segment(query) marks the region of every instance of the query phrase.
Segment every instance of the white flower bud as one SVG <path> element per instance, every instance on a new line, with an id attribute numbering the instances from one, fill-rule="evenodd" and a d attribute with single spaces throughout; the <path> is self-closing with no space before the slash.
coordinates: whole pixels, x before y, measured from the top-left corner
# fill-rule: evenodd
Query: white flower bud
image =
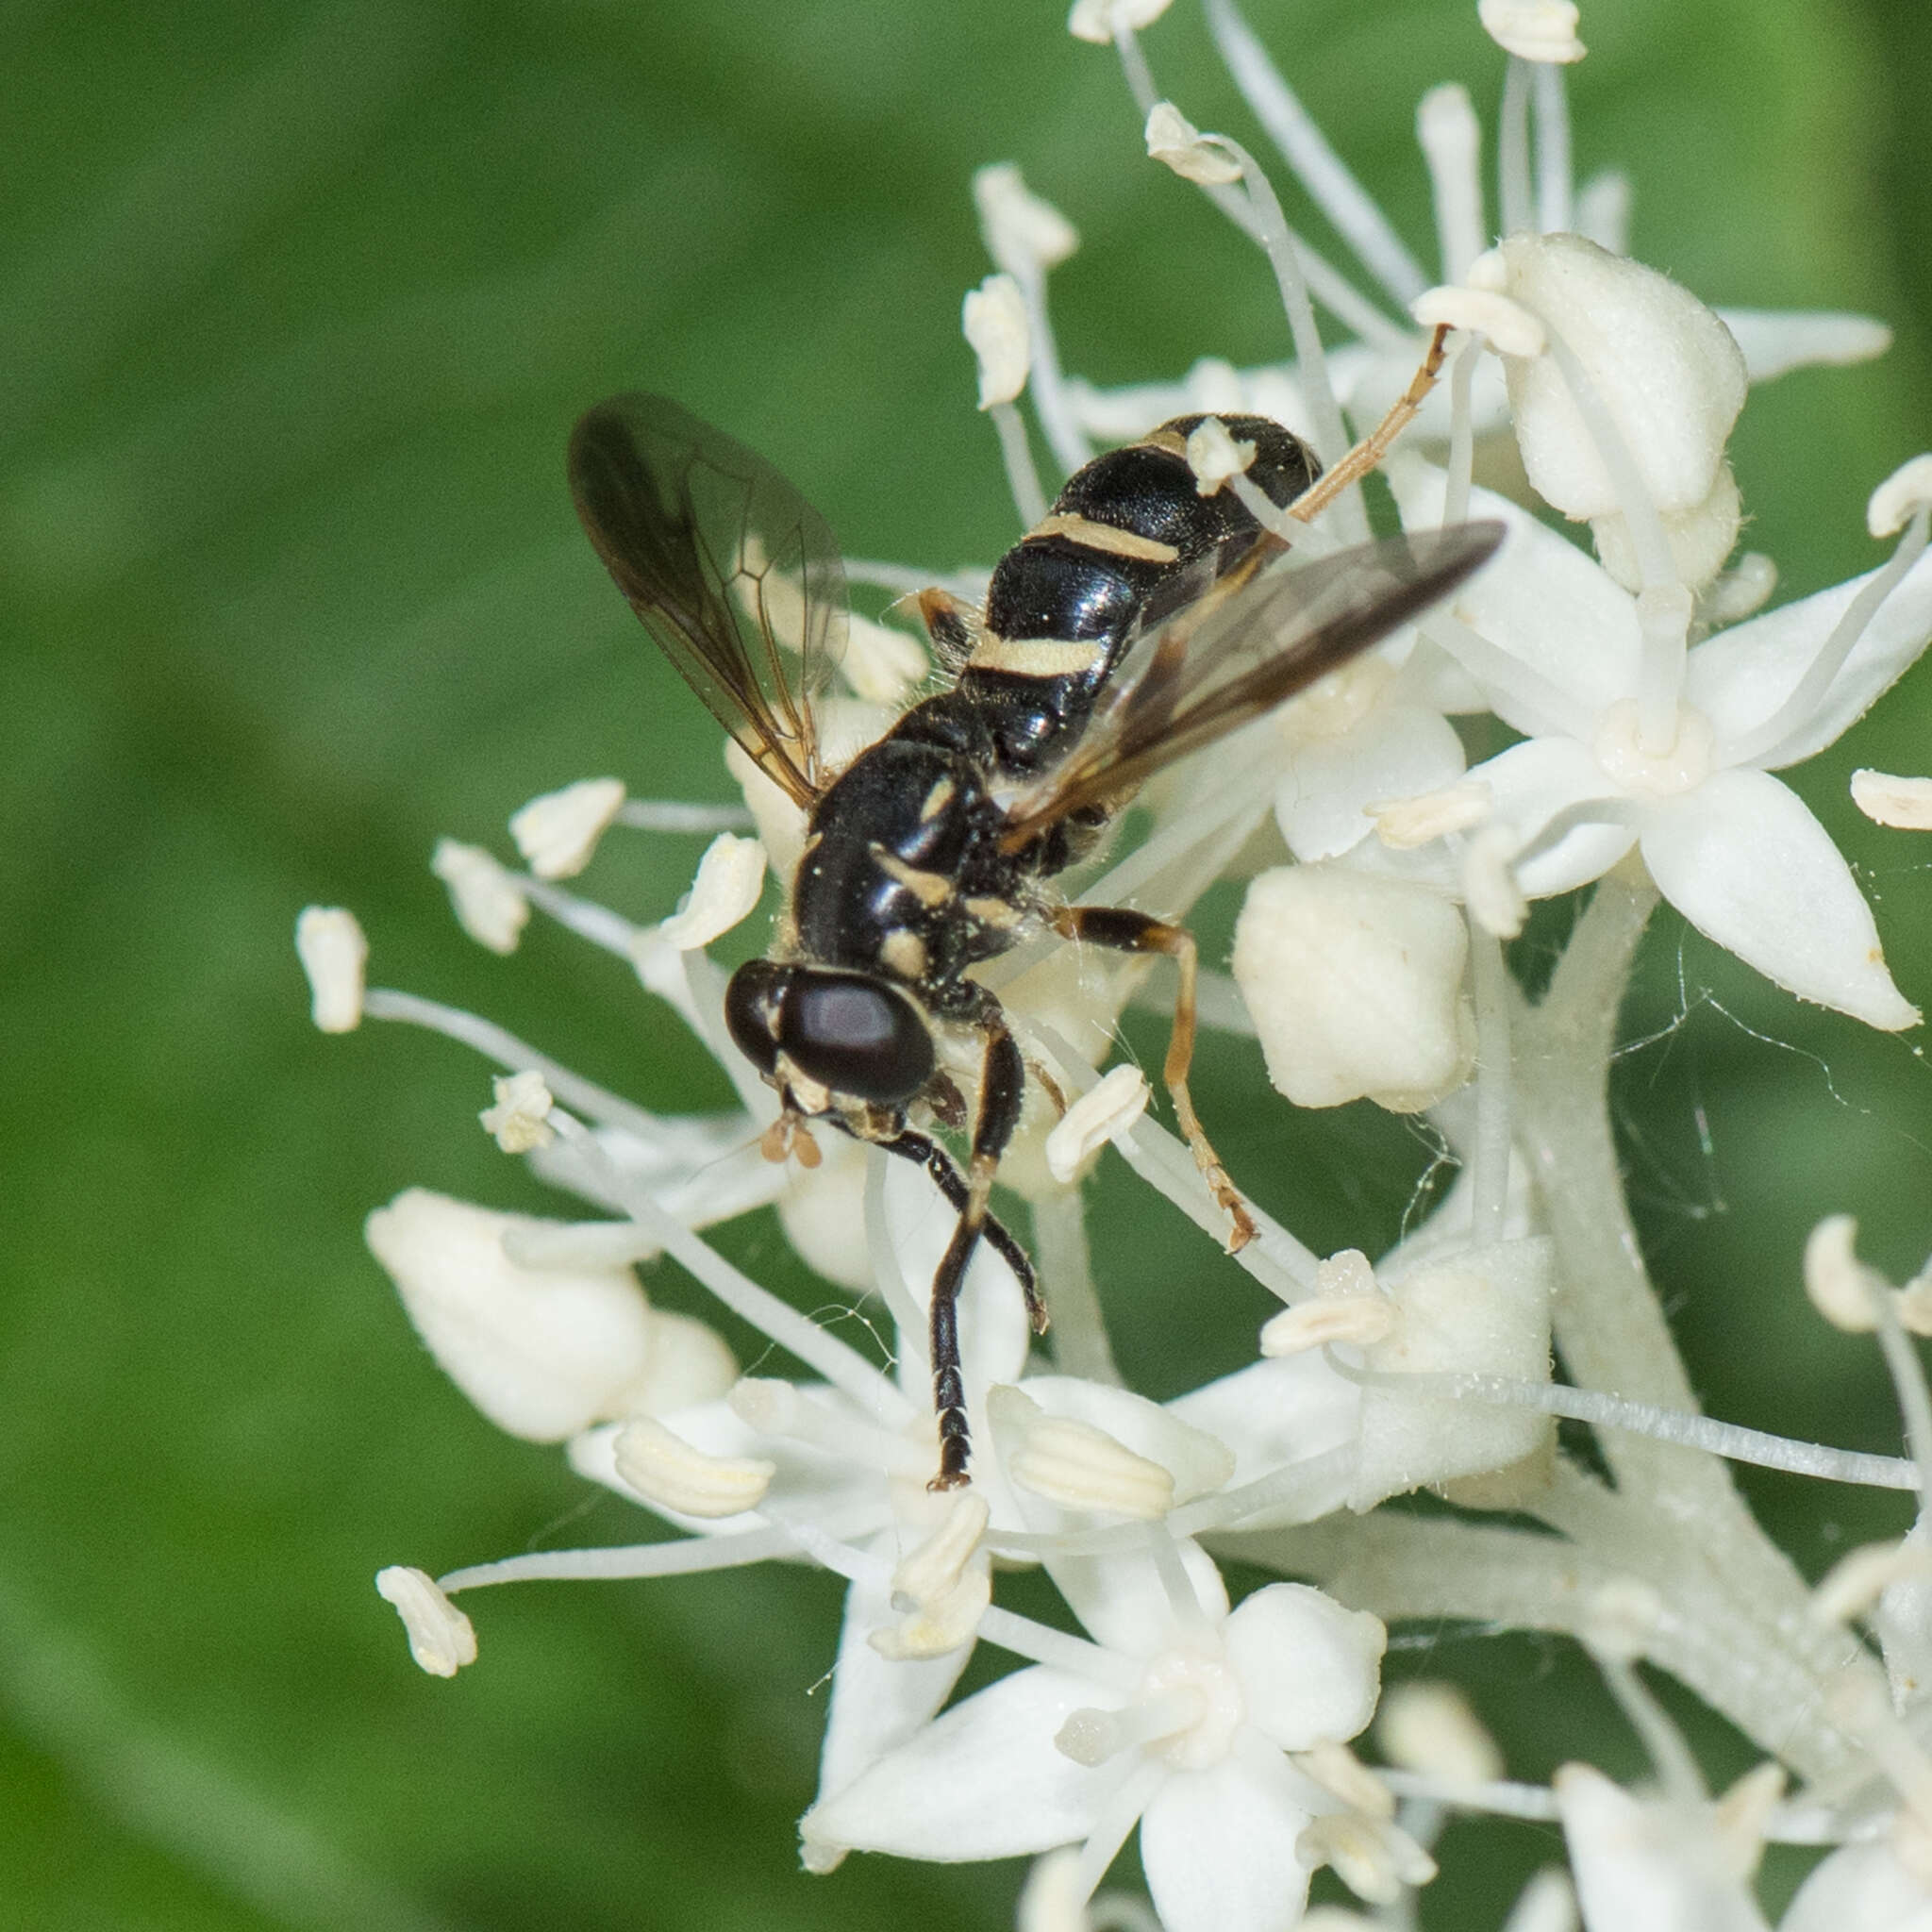
<path id="1" fill-rule="evenodd" d="M 1371 1613 L 1349 1609 L 1311 1586 L 1283 1583 L 1267 1586 L 1245 1598 L 1224 1627 L 1228 1660 L 1240 1675 L 1247 1719 L 1280 1749 L 1303 1753 L 1324 1740 L 1344 1740 L 1357 1735 L 1373 1717 L 1379 1692 L 1379 1669 L 1387 1645 L 1387 1628 Z"/>
<path id="2" fill-rule="evenodd" d="M 1383 1284 L 1399 1316 L 1391 1337 L 1364 1352 L 1365 1366 L 1382 1375 L 1474 1373 L 1541 1383 L 1550 1374 L 1550 1305 L 1555 1276 L 1551 1243 L 1539 1238 L 1466 1250 Z M 1509 1468 L 1544 1449 L 1555 1424 L 1539 1410 L 1409 1393 L 1397 1383 L 1374 1382 L 1363 1388 L 1359 1430 L 1361 1459 L 1348 1501 L 1357 1510 L 1416 1488 Z"/>
<path id="3" fill-rule="evenodd" d="M 1474 1712 L 1460 1689 L 1446 1682 L 1411 1681 L 1393 1687 L 1384 1698 L 1377 1716 L 1377 1737 L 1387 1757 L 1397 1766 L 1462 1785 L 1476 1785 L 1503 1778 L 1506 1767 L 1499 1749 Z"/>
<path id="4" fill-rule="evenodd" d="M 1574 0 L 1478 0 L 1479 24 L 1505 51 L 1518 58 L 1537 63 L 1570 63 L 1582 59 L 1587 50 L 1575 34 L 1580 16 Z"/>
<path id="5" fill-rule="evenodd" d="M 1249 470 L 1257 453 L 1257 445 L 1251 441 L 1234 439 L 1218 416 L 1208 415 L 1190 433 L 1186 444 L 1186 458 L 1195 476 L 1197 493 L 1205 497 L 1215 494 L 1229 479 Z"/>
<path id="6" fill-rule="evenodd" d="M 368 1217 L 364 1238 L 398 1290 L 410 1321 L 440 1366 L 487 1417 L 508 1433 L 532 1441 L 558 1441 L 600 1420 L 626 1413 L 633 1390 L 651 1367 L 653 1328 L 648 1302 L 628 1269 L 528 1269 L 507 1257 L 502 1238 L 510 1229 L 544 1227 L 534 1218 L 497 1213 L 423 1190 L 409 1190 Z"/>
<path id="7" fill-rule="evenodd" d="M 1853 801 L 1866 816 L 1880 824 L 1901 829 L 1932 830 L 1932 778 L 1887 774 L 1867 767 L 1854 772 L 1850 786 Z"/>
<path id="8" fill-rule="evenodd" d="M 742 921 L 756 907 L 761 892 L 766 866 L 765 849 L 758 840 L 722 832 L 713 841 L 702 857 L 692 886 L 675 912 L 659 923 L 658 932 L 681 951 L 692 951 L 706 946 Z"/>
<path id="9" fill-rule="evenodd" d="M 1443 325 L 1478 335 L 1490 341 L 1499 354 L 1514 357 L 1534 357 L 1541 354 L 1547 342 L 1541 323 L 1532 314 L 1504 294 L 1465 286 L 1446 285 L 1428 290 L 1409 306 L 1411 314 L 1424 328 Z"/>
<path id="10" fill-rule="evenodd" d="M 1236 929 L 1233 974 L 1257 1027 L 1273 1085 L 1296 1105 L 1326 1108 L 1366 1095 L 1395 1111 L 1418 1111 L 1463 1084 L 1474 1062 L 1474 1024 L 1461 989 L 1467 948 L 1467 929 L 1457 909 L 1425 891 L 1332 863 L 1276 869 L 1260 874 L 1251 885 Z"/>
<path id="11" fill-rule="evenodd" d="M 555 1102 L 541 1074 L 531 1070 L 493 1079 L 495 1105 L 478 1114 L 482 1124 L 505 1153 L 517 1155 L 550 1144 L 556 1134 L 547 1118 Z"/>
<path id="12" fill-rule="evenodd" d="M 531 912 L 528 901 L 514 876 L 486 849 L 444 838 L 439 841 L 431 858 L 431 871 L 446 885 L 458 924 L 469 937 L 494 953 L 507 956 L 515 951 Z"/>
<path id="13" fill-rule="evenodd" d="M 1743 404 L 1748 379 L 1742 355 L 1721 319 L 1688 291 L 1656 271 L 1571 234 L 1510 237 L 1480 267 L 1500 262 L 1504 293 L 1535 314 L 1574 354 L 1631 457 L 1657 510 L 1665 514 L 1697 511 L 1718 488 L 1727 437 Z M 1544 499 L 1574 519 L 1621 514 L 1625 506 L 1554 355 L 1505 360 L 1518 440 L 1531 483 Z"/>
<path id="14" fill-rule="evenodd" d="M 617 1475 L 654 1507 L 700 1519 L 719 1519 L 755 1508 L 762 1502 L 778 1466 L 767 1459 L 715 1456 L 695 1447 L 654 1417 L 639 1417 L 627 1423 L 615 1438 L 613 1453 Z"/>
<path id="15" fill-rule="evenodd" d="M 1220 137 L 1204 136 L 1170 102 L 1158 102 L 1148 113 L 1144 130 L 1147 154 L 1184 178 L 1205 186 L 1227 185 L 1241 179 L 1242 168 Z"/>
<path id="16" fill-rule="evenodd" d="M 1921 510 L 1932 507 L 1932 455 L 1920 455 L 1905 462 L 1873 492 L 1868 502 L 1867 519 L 1869 533 L 1876 539 L 1895 535 Z"/>
<path id="17" fill-rule="evenodd" d="M 1136 31 L 1151 24 L 1166 11 L 1172 0 L 1075 0 L 1068 19 L 1069 33 L 1091 44 L 1109 44 L 1119 27 Z"/>
<path id="18" fill-rule="evenodd" d="M 1051 1175 L 1063 1185 L 1073 1182 L 1099 1149 L 1134 1125 L 1146 1110 L 1150 1096 L 1149 1085 L 1138 1067 L 1124 1063 L 1114 1068 L 1076 1101 L 1045 1138 L 1044 1158 Z"/>
<path id="19" fill-rule="evenodd" d="M 1676 575 L 1683 584 L 1701 586 L 1715 578 L 1735 545 L 1743 519 L 1741 499 L 1728 461 L 1722 464 L 1711 491 L 1702 502 L 1686 510 L 1663 510 L 1659 517 Z M 1605 569 L 1626 590 L 1636 591 L 1642 585 L 1642 572 L 1625 517 L 1619 512 L 1591 519 L 1593 541 Z"/>
<path id="20" fill-rule="evenodd" d="M 310 906 L 301 912 L 295 925 L 295 945 L 299 961 L 310 985 L 312 1024 L 324 1033 L 341 1033 L 357 1029 L 361 1020 L 369 943 L 356 917 L 346 909 Z"/>
<path id="21" fill-rule="evenodd" d="M 616 778 L 586 779 L 531 800 L 509 819 L 509 830 L 520 852 L 538 878 L 555 879 L 576 875 L 587 866 L 604 831 L 610 825 L 625 802 L 625 787 Z"/>
<path id="22" fill-rule="evenodd" d="M 405 1627 L 412 1658 L 425 1673 L 452 1678 L 461 1667 L 474 1662 L 478 1655 L 475 1630 L 469 1619 L 425 1572 L 407 1566 L 390 1565 L 375 1576 L 377 1593 L 395 1607 Z"/>
<path id="23" fill-rule="evenodd" d="M 1024 295 L 1011 275 L 1002 273 L 990 275 L 965 296 L 962 305 L 962 330 L 977 359 L 980 410 L 1014 401 L 1024 390 L 1030 367 L 1031 350 L 1030 331 Z"/>
<path id="24" fill-rule="evenodd" d="M 1019 167 L 1012 163 L 997 163 L 977 169 L 973 179 L 974 196 L 988 251 L 998 268 L 1024 280 L 1066 259 L 1078 246 L 1078 233 L 1055 208 L 1027 190 Z"/>

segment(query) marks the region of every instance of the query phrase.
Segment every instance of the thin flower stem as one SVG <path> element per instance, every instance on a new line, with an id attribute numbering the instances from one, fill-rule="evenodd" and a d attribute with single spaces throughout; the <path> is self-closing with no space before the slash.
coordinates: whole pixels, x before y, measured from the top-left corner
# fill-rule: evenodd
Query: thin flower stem
<path id="1" fill-rule="evenodd" d="M 1914 1486 L 1918 1489 L 1921 1517 L 1932 1505 L 1932 1392 L 1928 1391 L 1924 1366 L 1914 1343 L 1902 1324 L 1893 1294 L 1875 1285 L 1871 1297 L 1876 1318 L 1876 1332 L 1894 1388 L 1913 1459 Z"/>
<path id="2" fill-rule="evenodd" d="M 1051 1318 L 1051 1337 L 1055 1364 L 1060 1373 L 1114 1387 L 1125 1386 L 1110 1349 L 1102 1308 L 1092 1276 L 1082 1191 L 1077 1186 L 1043 1194 L 1033 1201 L 1032 1216 L 1035 1259 Z"/>
<path id="3" fill-rule="evenodd" d="M 1537 158 L 1537 224 L 1543 233 L 1565 233 L 1573 227 L 1572 194 L 1573 170 L 1571 134 L 1564 68 L 1560 62 L 1536 62 L 1533 80 Z"/>
<path id="4" fill-rule="evenodd" d="M 1558 1383 L 1544 1383 L 1477 1374 L 1382 1372 L 1355 1367 L 1331 1351 L 1331 1365 L 1349 1380 L 1407 1392 L 1417 1398 L 1460 1400 L 1526 1408 L 1639 1435 L 1653 1441 L 1703 1450 L 1724 1459 L 1850 1485 L 1903 1491 L 1919 1487 L 1918 1465 L 1905 1458 L 1836 1449 L 1658 1407 Z"/>
<path id="5" fill-rule="evenodd" d="M 1505 238 L 1534 231 L 1535 208 L 1529 149 L 1530 63 L 1513 55 L 1507 64 L 1499 116 L 1499 194 Z"/>
<path id="6" fill-rule="evenodd" d="M 1116 18 L 1114 28 L 1114 42 L 1125 80 L 1143 125 L 1159 97 L 1150 68 L 1134 28 L 1123 18 Z"/>
<path id="7" fill-rule="evenodd" d="M 1510 1031 L 1510 980 L 1499 940 L 1471 915 L 1469 925 L 1477 1039 L 1476 1130 L 1471 1164 L 1472 1241 L 1477 1248 L 1494 1244 L 1502 1240 L 1511 1160 L 1512 1064 Z"/>
<path id="8" fill-rule="evenodd" d="M 1253 112 L 1308 193 L 1397 308 L 1404 309 L 1429 286 L 1429 279 L 1385 217 L 1300 102 L 1232 0 L 1207 0 L 1207 20 L 1224 61 Z"/>
<path id="9" fill-rule="evenodd" d="M 1046 514 L 1046 498 L 1031 451 L 1024 421 L 1016 407 L 1009 401 L 993 405 L 990 412 L 999 438 L 1005 470 L 1023 529 L 1032 529 Z"/>
<path id="10" fill-rule="evenodd" d="M 1093 456 L 1093 448 L 1081 428 L 1068 396 L 1046 301 L 1046 272 L 1036 264 L 1019 264 L 1014 271 L 1026 306 L 1032 352 L 1028 389 L 1039 421 L 1057 462 L 1068 475 L 1083 467 Z"/>
<path id="11" fill-rule="evenodd" d="M 993 1607 L 983 1612 L 978 1633 L 981 1639 L 1025 1659 L 1086 1678 L 1099 1686 L 1119 1690 L 1132 1690 L 1136 1676 L 1129 1660 L 1088 1640 L 1077 1638 L 1024 1616 Z"/>
<path id="12" fill-rule="evenodd" d="M 714 1537 L 681 1538 L 643 1544 L 539 1552 L 458 1569 L 437 1579 L 440 1587 L 449 1594 L 487 1586 L 534 1580 L 614 1580 L 687 1574 L 761 1562 L 796 1554 L 797 1541 L 789 1531 L 775 1526 Z"/>
<path id="13" fill-rule="evenodd" d="M 700 834 L 722 831 L 745 832 L 754 828 L 755 822 L 749 810 L 741 806 L 720 806 L 682 801 L 628 800 L 618 811 L 615 823 L 652 833 Z"/>
<path id="14" fill-rule="evenodd" d="M 1468 517 L 1473 480 L 1474 454 L 1473 385 L 1481 346 L 1474 337 L 1463 337 L 1452 358 L 1449 373 L 1451 428 L 1443 512 L 1444 525 L 1458 524 Z"/>
<path id="15" fill-rule="evenodd" d="M 901 1348 L 914 1350 L 924 1362 L 925 1352 L 926 1313 L 908 1284 L 887 1211 L 886 1188 L 890 1158 L 880 1147 L 866 1149 L 865 1221 L 868 1254 L 873 1266 L 874 1283 L 897 1328 Z"/>
<path id="16" fill-rule="evenodd" d="M 1598 1654 L 1594 1659 L 1605 1682 L 1645 1747 L 1667 1799 L 1678 1805 L 1691 1807 L 1708 1800 L 1708 1790 L 1696 1760 L 1679 1728 L 1643 1683 L 1633 1666 L 1625 1660 Z"/>

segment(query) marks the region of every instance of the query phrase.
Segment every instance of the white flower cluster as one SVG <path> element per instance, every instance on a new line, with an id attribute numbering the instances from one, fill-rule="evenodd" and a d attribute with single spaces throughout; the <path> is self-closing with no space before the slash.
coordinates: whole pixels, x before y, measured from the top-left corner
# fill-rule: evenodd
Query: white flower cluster
<path id="1" fill-rule="evenodd" d="M 1905 1932 L 1932 1926 L 1932 1545 L 1923 1523 L 1807 1591 L 1737 1496 L 1726 1457 L 1928 1494 L 1932 1405 L 1906 1335 L 1932 1331 L 1932 1275 L 1897 1291 L 1857 1261 L 1842 1217 L 1819 1229 L 1803 1277 L 1823 1314 L 1884 1344 L 1921 1464 L 1786 1442 L 1701 1417 L 1630 1232 L 1606 1104 L 1620 993 L 1657 897 L 1790 992 L 1885 1030 L 1915 1024 L 1849 865 L 1778 772 L 1831 744 L 1903 673 L 1932 637 L 1932 460 L 1919 458 L 1874 494 L 1869 522 L 1899 545 L 1865 576 L 1769 611 L 1771 560 L 1734 553 L 1744 507 L 1725 447 L 1753 378 L 1882 348 L 1883 328 L 1856 316 L 1723 314 L 1623 252 L 1620 184 L 1570 182 L 1562 69 L 1585 53 L 1567 0 L 1482 0 L 1481 22 L 1507 52 L 1498 224 L 1489 221 L 1468 95 L 1439 88 L 1418 114 L 1442 243 L 1441 280 L 1426 275 L 1315 127 L 1229 0 L 1207 0 L 1216 40 L 1260 122 L 1388 301 L 1380 307 L 1295 236 L 1255 158 L 1159 98 L 1138 37 L 1162 0 L 1078 0 L 1072 30 L 1118 50 L 1158 157 L 1254 236 L 1282 286 L 1295 362 L 1104 393 L 1060 374 L 1046 280 L 1078 238 L 1008 166 L 983 172 L 975 194 L 996 274 L 965 299 L 964 323 L 1024 518 L 1043 504 L 1021 395 L 1062 467 L 1182 409 L 1273 414 L 1335 460 L 1407 386 L 1434 329 L 1449 330 L 1446 379 L 1384 472 L 1407 530 L 1494 517 L 1509 531 L 1502 554 L 1450 601 L 1246 732 L 1235 753 L 1150 787 L 1143 836 L 1079 896 L 1177 916 L 1241 855 L 1249 878 L 1229 978 L 1204 974 L 1203 1020 L 1257 1040 L 1274 1085 L 1296 1105 L 1427 1109 L 1462 1170 L 1438 1211 L 1390 1254 L 1315 1256 L 1267 1216 L 1239 1261 L 1283 1302 L 1249 1364 L 1163 1406 L 1121 1385 L 1088 1269 L 1079 1185 L 1107 1146 L 1212 1236 L 1224 1223 L 1184 1146 L 1152 1121 L 1138 1069 L 1097 1074 L 1131 978 L 1050 941 L 1026 943 L 985 972 L 1065 1107 L 1037 1099 L 1004 1176 L 1026 1197 L 1055 1333 L 1041 1359 L 1011 1270 L 982 1250 L 961 1313 L 974 1481 L 935 1494 L 924 1299 L 954 1218 L 926 1174 L 832 1135 L 799 1133 L 726 1040 L 708 944 L 755 910 L 771 852 L 796 853 L 797 815 L 748 782 L 749 814 L 628 801 L 615 779 L 570 785 L 511 819 L 528 872 L 445 841 L 434 861 L 471 936 L 509 953 L 534 908 L 623 957 L 718 1057 L 741 1104 L 718 1117 L 648 1114 L 476 1017 L 362 983 L 367 948 L 348 913 L 310 908 L 296 934 L 325 1031 L 389 1018 L 441 1030 L 504 1069 L 483 1126 L 597 1218 L 544 1222 L 409 1190 L 369 1218 L 368 1238 L 427 1347 L 484 1414 L 669 1524 L 668 1538 L 379 1579 L 425 1670 L 450 1675 L 476 1653 L 455 1592 L 531 1576 L 641 1577 L 778 1559 L 817 1563 L 847 1580 L 817 1793 L 800 1826 L 806 1866 L 825 1873 L 855 1849 L 948 1861 L 1041 1855 L 1019 1902 L 1024 1932 L 1078 1932 L 1129 1836 L 1167 1932 L 1254 1932 L 1371 1922 L 1307 1898 L 1317 1870 L 1410 1925 L 1444 1818 L 1457 1810 L 1559 1823 L 1570 1857 L 1524 1894 L 1512 1928 L 1762 1928 L 1751 1881 L 1767 1840 L 1833 1845 L 1781 1922 L 1785 1932 Z M 1583 1645 L 1652 1756 L 1655 1784 L 1633 1793 L 1577 1762 L 1545 1787 L 1511 1783 L 1480 1722 L 1449 1686 L 1408 1683 L 1376 1707 L 1389 1623 L 1445 1619 L 1563 1634 Z M 747 1279 L 696 1230 L 768 1204 L 813 1269 L 885 1307 L 898 1337 L 889 1369 Z M 681 908 L 645 926 L 564 890 L 611 825 L 718 834 Z M 633 1269 L 666 1254 L 800 1367 L 746 1376 L 706 1324 L 652 1307 Z M 1719 1797 L 1635 1665 L 1668 1670 L 1762 1749 L 1764 1764 Z M 1529 900 L 1596 886 L 1542 999 L 1529 1002 L 1506 961 Z M 1003 1607 L 1000 1572 L 1042 1569 L 1085 1637 Z M 1883 824 L 1925 824 L 1924 781 L 1860 773 L 1858 801 Z M 1476 444 L 1512 437 L 1532 495 L 1521 504 L 1473 484 Z M 1242 489 L 1243 449 L 1216 425 L 1190 447 L 1203 489 Z M 1296 538 L 1316 555 L 1369 527 L 1354 487 Z M 1471 768 L 1454 717 L 1495 718 L 1517 741 Z M 976 1641 L 1024 1667 L 950 1702 Z M 1557 1417 L 1591 1424 L 1607 1477 L 1557 1449 Z M 1235 1557 L 1283 1575 L 1234 1602 L 1219 1563 Z M 1381 1506 L 1423 1489 L 1452 1506 L 1424 1515 Z M 873 654 L 907 688 L 906 638 Z M 1589 524 L 1593 557 L 1543 513 Z M 1318 306 L 1352 338 L 1324 348 Z"/>

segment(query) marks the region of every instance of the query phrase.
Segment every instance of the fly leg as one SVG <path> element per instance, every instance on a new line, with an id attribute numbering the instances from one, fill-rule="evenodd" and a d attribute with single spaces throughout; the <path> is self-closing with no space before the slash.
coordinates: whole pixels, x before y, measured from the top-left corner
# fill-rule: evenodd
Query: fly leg
<path id="1" fill-rule="evenodd" d="M 1378 465 L 1399 435 L 1413 419 L 1435 386 L 1443 366 L 1449 325 L 1438 325 L 1434 330 L 1424 358 L 1410 384 L 1374 430 L 1338 459 L 1334 465 L 1288 507 L 1287 514 L 1301 522 L 1308 522 L 1344 490 Z"/>
<path id="2" fill-rule="evenodd" d="M 979 1098 L 958 1222 L 934 1277 L 930 1305 L 930 1348 L 940 1443 L 940 1469 L 928 1488 L 942 1491 L 966 1485 L 971 1447 L 958 1328 L 958 1297 L 974 1248 L 990 1224 L 989 1200 L 998 1163 L 1019 1122 L 1025 1080 L 1024 1059 L 991 994 L 987 993 L 970 1017 L 986 1038 Z M 1028 1305 L 1038 1326 L 1044 1323 L 1036 1290 L 1028 1288 Z M 1030 1284 L 1030 1266 L 1022 1278 Z"/>
<path id="3" fill-rule="evenodd" d="M 970 1199 L 968 1184 L 946 1149 L 924 1135 L 908 1129 L 891 1141 L 878 1143 L 885 1152 L 900 1156 L 924 1167 L 956 1212 L 964 1215 Z M 988 1214 L 983 1221 L 982 1235 L 988 1244 L 1007 1262 L 1019 1282 L 1035 1333 L 1046 1333 L 1048 1317 L 1029 1257 L 1014 1236 L 998 1218 Z"/>
<path id="4" fill-rule="evenodd" d="M 1162 1075 L 1174 1102 L 1178 1124 L 1215 1198 L 1230 1216 L 1229 1253 L 1239 1252 L 1256 1234 L 1257 1226 L 1200 1124 L 1190 1096 L 1188 1078 L 1195 1039 L 1197 947 L 1190 930 L 1128 908 L 1076 907 L 1060 909 L 1054 917 L 1055 929 L 1067 938 L 1124 952 L 1168 955 L 1176 960 L 1180 981 Z"/>

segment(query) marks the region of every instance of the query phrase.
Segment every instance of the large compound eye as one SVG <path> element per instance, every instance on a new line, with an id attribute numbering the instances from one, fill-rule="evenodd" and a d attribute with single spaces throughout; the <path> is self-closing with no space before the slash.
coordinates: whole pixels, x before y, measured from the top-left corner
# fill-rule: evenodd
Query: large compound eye
<path id="1" fill-rule="evenodd" d="M 778 1046 L 777 1035 L 784 986 L 791 971 L 767 960 L 751 960 L 734 971 L 725 992 L 724 1012 L 728 1030 L 735 1043 L 763 1076 L 774 1075 Z"/>
<path id="2" fill-rule="evenodd" d="M 777 1044 L 802 1074 L 838 1094 L 883 1106 L 902 1105 L 923 1090 L 935 1069 L 931 1034 L 908 1002 L 883 984 L 862 976 L 798 969 L 782 998 Z"/>

